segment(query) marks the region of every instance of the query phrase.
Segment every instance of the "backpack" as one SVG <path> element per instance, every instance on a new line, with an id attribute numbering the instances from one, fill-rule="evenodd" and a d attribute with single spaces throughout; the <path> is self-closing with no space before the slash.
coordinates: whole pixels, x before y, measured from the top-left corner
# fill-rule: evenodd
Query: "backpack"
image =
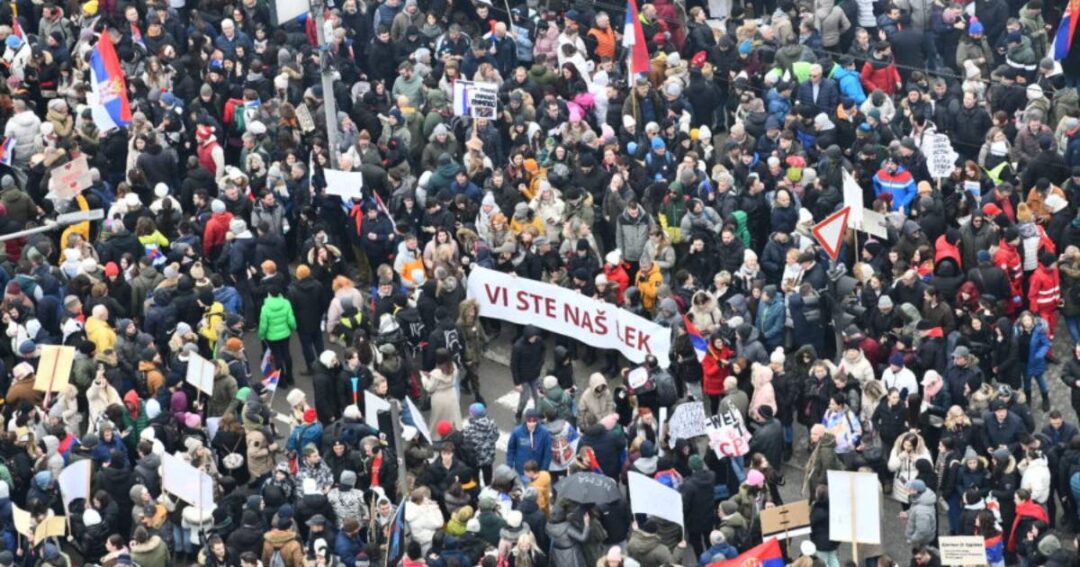
<path id="1" fill-rule="evenodd" d="M 563 433 L 553 436 L 551 446 L 551 463 L 560 469 L 566 469 L 575 458 L 574 443 L 577 438 L 576 431 L 568 425 L 566 430 Z"/>
<path id="2" fill-rule="evenodd" d="M 287 567 L 280 548 L 274 550 L 267 567 Z"/>
<path id="3" fill-rule="evenodd" d="M 752 546 L 753 548 L 749 530 L 742 527 L 733 528 L 733 537 L 727 541 L 728 543 L 740 551 L 750 549 Z"/>

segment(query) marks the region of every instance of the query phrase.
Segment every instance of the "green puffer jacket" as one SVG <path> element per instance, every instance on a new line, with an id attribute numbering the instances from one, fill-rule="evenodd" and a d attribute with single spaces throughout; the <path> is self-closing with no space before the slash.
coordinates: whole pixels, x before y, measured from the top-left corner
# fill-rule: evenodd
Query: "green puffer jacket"
<path id="1" fill-rule="evenodd" d="M 274 341 L 287 339 L 297 327 L 296 320 L 291 303 L 282 296 L 270 296 L 265 300 L 260 313 L 260 321 L 258 335 L 261 340 Z"/>

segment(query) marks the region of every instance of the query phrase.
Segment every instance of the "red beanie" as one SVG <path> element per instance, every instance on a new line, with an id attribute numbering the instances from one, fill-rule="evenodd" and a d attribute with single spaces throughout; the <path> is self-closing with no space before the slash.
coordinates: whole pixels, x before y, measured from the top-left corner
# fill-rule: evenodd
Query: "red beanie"
<path id="1" fill-rule="evenodd" d="M 317 415 L 315 408 L 308 408 L 304 411 L 303 418 L 305 423 L 310 424 L 314 423 L 316 421 Z"/>
<path id="2" fill-rule="evenodd" d="M 453 430 L 453 426 L 450 421 L 446 420 L 440 420 L 436 426 L 436 433 L 441 437 L 445 437 L 449 435 Z"/>

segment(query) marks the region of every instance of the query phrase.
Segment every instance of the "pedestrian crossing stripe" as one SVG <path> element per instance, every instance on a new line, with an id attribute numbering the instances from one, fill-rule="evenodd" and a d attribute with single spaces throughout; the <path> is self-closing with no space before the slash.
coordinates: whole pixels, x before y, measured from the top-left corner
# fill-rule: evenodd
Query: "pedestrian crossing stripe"
<path id="1" fill-rule="evenodd" d="M 505 453 L 507 449 L 510 436 L 509 433 L 504 432 L 500 432 L 498 438 L 496 442 L 496 448 L 497 450 Z"/>
<path id="2" fill-rule="evenodd" d="M 512 389 L 507 393 L 496 399 L 496 403 L 513 412 L 516 412 L 521 398 L 521 393 L 514 389 Z M 527 402 L 525 407 L 526 409 L 534 407 L 534 401 L 531 397 Z"/>

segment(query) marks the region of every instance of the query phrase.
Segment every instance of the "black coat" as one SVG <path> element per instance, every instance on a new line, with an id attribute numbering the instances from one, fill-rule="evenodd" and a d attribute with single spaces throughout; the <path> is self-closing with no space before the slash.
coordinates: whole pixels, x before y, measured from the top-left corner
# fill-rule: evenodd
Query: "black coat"
<path id="1" fill-rule="evenodd" d="M 816 502 L 813 506 L 811 512 L 811 534 L 810 539 L 817 547 L 818 551 L 834 551 L 839 547 L 839 543 L 830 540 L 829 521 L 829 507 L 827 502 Z"/>
<path id="2" fill-rule="evenodd" d="M 774 418 L 763 424 L 753 433 L 750 443 L 750 449 L 751 453 L 760 453 L 764 455 L 770 463 L 783 463 L 783 458 L 784 444 L 783 429 L 779 420 Z"/>
<path id="3" fill-rule="evenodd" d="M 341 414 L 343 402 L 347 404 L 352 398 L 341 399 L 339 395 L 335 384 L 338 374 L 335 369 L 327 368 L 320 360 L 313 365 L 313 372 L 312 381 L 315 407 L 319 422 L 326 426 L 337 420 Z"/>
<path id="4" fill-rule="evenodd" d="M 324 288 L 318 280 L 310 277 L 293 281 L 289 287 L 288 298 L 294 307 L 298 307 L 294 310 L 297 326 L 297 332 L 304 333 L 319 332 L 323 311 L 316 306 L 322 306 L 325 293 Z"/>
<path id="5" fill-rule="evenodd" d="M 603 425 L 598 423 L 586 429 L 579 442 L 579 447 L 591 447 L 604 474 L 614 479 L 618 478 L 621 471 L 622 456 L 626 448 L 625 436 L 621 433 L 606 429 Z"/>
<path id="6" fill-rule="evenodd" d="M 546 348 L 539 329 L 527 325 L 522 336 L 516 340 L 512 349 L 510 367 L 512 378 L 515 385 L 519 385 L 539 379 L 542 372 L 546 353 Z M 534 342 L 527 340 L 535 335 L 540 338 Z"/>
<path id="7" fill-rule="evenodd" d="M 703 533 L 708 531 L 715 522 L 714 490 L 715 476 L 711 470 L 706 469 L 692 473 L 679 488 L 683 500 L 684 520 L 689 532 Z"/>

